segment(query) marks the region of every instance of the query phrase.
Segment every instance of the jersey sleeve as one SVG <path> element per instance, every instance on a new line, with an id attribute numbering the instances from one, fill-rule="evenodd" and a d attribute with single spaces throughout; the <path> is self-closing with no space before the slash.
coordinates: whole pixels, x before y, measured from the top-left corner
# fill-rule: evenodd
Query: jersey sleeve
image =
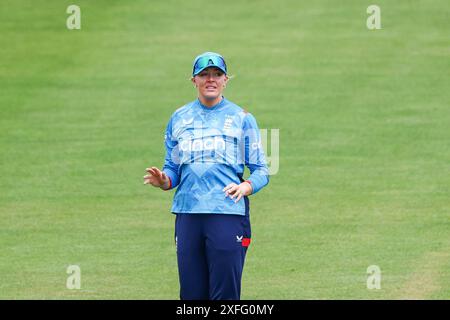
<path id="1" fill-rule="evenodd" d="M 164 137 L 166 153 L 164 166 L 163 167 L 163 172 L 169 177 L 170 181 L 170 186 L 167 190 L 174 188 L 178 185 L 180 181 L 179 170 L 179 160 L 178 145 L 178 141 L 173 137 L 172 130 L 172 126 L 173 116 L 169 121 L 169 122 L 166 128 L 165 136 Z"/>
<path id="2" fill-rule="evenodd" d="M 256 120 L 253 115 L 248 112 L 244 118 L 243 129 L 245 145 L 245 165 L 250 169 L 250 176 L 247 180 L 251 183 L 253 190 L 253 194 L 256 193 L 269 183 L 269 173 L 261 140 L 259 129 Z"/>

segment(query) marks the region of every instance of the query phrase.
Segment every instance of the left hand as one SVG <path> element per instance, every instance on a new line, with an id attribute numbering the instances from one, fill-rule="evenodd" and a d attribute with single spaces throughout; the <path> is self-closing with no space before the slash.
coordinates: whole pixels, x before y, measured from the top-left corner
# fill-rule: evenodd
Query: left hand
<path id="1" fill-rule="evenodd" d="M 247 196 L 251 194 L 253 190 L 253 189 L 250 183 L 246 182 L 243 182 L 238 185 L 235 183 L 231 183 L 226 186 L 223 190 L 225 192 L 226 196 L 228 196 L 232 199 L 236 197 L 237 197 L 235 201 L 233 202 L 237 203 L 243 196 Z"/>

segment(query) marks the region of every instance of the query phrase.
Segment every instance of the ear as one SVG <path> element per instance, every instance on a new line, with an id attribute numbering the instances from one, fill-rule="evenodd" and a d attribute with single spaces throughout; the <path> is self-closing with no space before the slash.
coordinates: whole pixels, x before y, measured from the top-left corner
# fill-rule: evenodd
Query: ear
<path id="1" fill-rule="evenodd" d="M 191 81 L 194 85 L 194 87 L 198 87 L 197 86 L 196 82 L 195 77 L 191 77 Z"/>
<path id="2" fill-rule="evenodd" d="M 224 88 L 226 86 L 227 82 L 229 79 L 230 78 L 226 75 L 225 74 L 224 81 Z"/>

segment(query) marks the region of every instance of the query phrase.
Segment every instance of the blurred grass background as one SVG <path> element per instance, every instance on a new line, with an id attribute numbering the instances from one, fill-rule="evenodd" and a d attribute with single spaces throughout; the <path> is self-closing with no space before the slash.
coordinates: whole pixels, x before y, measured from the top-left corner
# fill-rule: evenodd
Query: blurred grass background
<path id="1" fill-rule="evenodd" d="M 73 1 L 1 1 L 0 21 L 0 299 L 178 299 L 178 279 L 173 234 L 174 216 L 169 212 L 173 192 L 161 192 L 141 185 L 145 167 L 164 163 L 163 132 L 172 111 L 197 97 L 189 80 L 193 57 L 206 50 L 223 53 L 233 77 L 224 95 L 254 114 L 261 128 L 280 129 L 280 169 L 267 188 L 251 198 L 253 238 L 244 269 L 242 299 L 450 299 L 450 89 L 450 6 L 448 1 L 380 1 L 382 30 L 368 30 L 366 25 L 368 1 L 229 1 L 222 3 L 203 1 L 75 1 L 81 7 L 81 30 L 66 29 L 67 8 Z M 66 266 L 74 264 L 81 266 L 81 290 L 66 290 Z M 378 265 L 382 272 L 381 290 L 366 289 L 367 266 Z"/>

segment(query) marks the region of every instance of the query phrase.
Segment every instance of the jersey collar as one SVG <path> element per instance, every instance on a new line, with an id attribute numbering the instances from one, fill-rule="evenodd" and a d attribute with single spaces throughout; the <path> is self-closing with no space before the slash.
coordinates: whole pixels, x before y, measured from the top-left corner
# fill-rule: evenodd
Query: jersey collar
<path id="1" fill-rule="evenodd" d="M 215 105 L 211 107 L 206 107 L 208 106 L 203 105 L 199 99 L 198 97 L 196 101 L 196 102 L 203 110 L 210 111 L 216 110 L 223 106 L 226 102 L 226 100 L 224 96 L 223 95 L 221 101 L 216 104 Z"/>

